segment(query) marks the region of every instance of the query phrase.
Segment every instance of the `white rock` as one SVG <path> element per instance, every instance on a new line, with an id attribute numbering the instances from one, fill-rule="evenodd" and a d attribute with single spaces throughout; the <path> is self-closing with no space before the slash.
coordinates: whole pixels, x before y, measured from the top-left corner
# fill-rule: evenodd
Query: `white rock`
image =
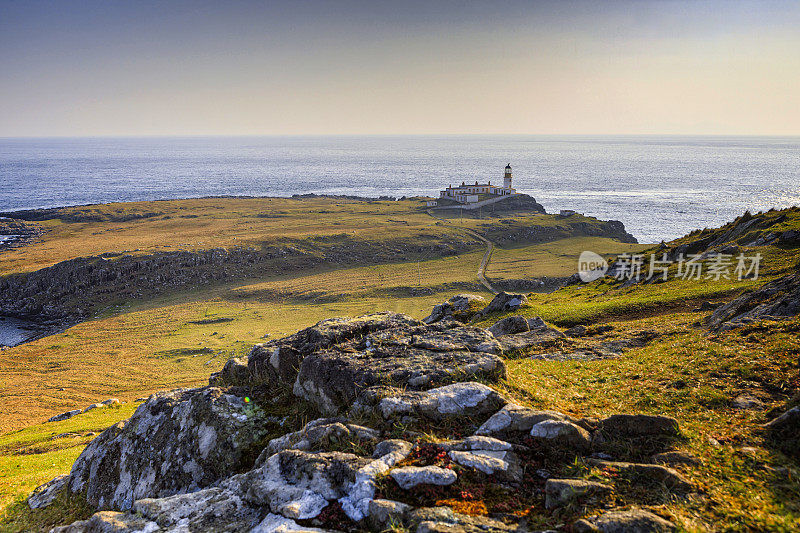
<path id="1" fill-rule="evenodd" d="M 309 490 L 305 490 L 301 498 L 287 503 L 280 507 L 279 512 L 286 517 L 296 519 L 306 519 L 315 517 L 328 505 L 328 501 L 319 494 Z"/>
<path id="2" fill-rule="evenodd" d="M 568 421 L 546 420 L 535 424 L 531 429 L 530 436 L 554 441 L 574 448 L 583 449 L 588 449 L 591 444 L 591 438 L 588 432 L 579 426 Z"/>
<path id="3" fill-rule="evenodd" d="M 453 484 L 457 479 L 456 473 L 449 469 L 442 468 L 435 466 L 429 466 L 421 467 L 409 466 L 395 469 L 390 474 L 402 489 L 407 490 L 421 484 L 430 484 L 443 486 Z"/>
<path id="4" fill-rule="evenodd" d="M 298 525 L 295 521 L 276 514 L 271 513 L 266 516 L 257 526 L 250 530 L 250 533 L 303 533 L 307 532 L 312 533 L 325 533 L 326 530 L 315 528 L 311 528 Z"/>
<path id="5" fill-rule="evenodd" d="M 488 475 L 492 475 L 498 472 L 506 472 L 510 466 L 506 458 L 507 452 L 503 451 L 490 451 L 478 450 L 476 451 L 453 451 L 447 452 L 451 459 L 460 465 L 476 469 Z"/>
<path id="6" fill-rule="evenodd" d="M 463 439 L 463 448 L 466 450 L 482 450 L 507 451 L 512 449 L 512 445 L 510 443 L 491 437 L 487 436 L 473 435 L 475 436 L 470 436 Z"/>

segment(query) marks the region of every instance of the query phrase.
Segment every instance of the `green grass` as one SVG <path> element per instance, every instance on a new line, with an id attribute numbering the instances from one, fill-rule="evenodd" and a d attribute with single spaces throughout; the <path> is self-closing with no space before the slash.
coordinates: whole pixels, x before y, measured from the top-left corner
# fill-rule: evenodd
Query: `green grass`
<path id="1" fill-rule="evenodd" d="M 89 433 L 97 434 L 106 428 L 129 417 L 133 412 L 136 404 L 128 403 L 123 405 L 96 409 L 61 422 L 35 424 L 26 428 L 0 435 L 0 531 L 27 531 L 43 529 L 47 530 L 53 526 L 88 517 L 92 511 L 79 497 L 61 499 L 50 508 L 34 511 L 27 506 L 26 498 L 35 487 L 57 476 L 69 472 L 73 463 L 83 449 L 95 436 Z M 55 438 L 65 432 L 70 435 Z"/>
<path id="2" fill-rule="evenodd" d="M 541 409 L 554 409 L 580 416 L 601 416 L 624 412 L 637 412 L 676 417 L 687 439 L 676 447 L 701 459 L 701 466 L 684 469 L 685 473 L 701 486 L 698 496 L 661 503 L 660 510 L 690 530 L 742 531 L 793 531 L 800 527 L 800 464 L 796 458 L 788 457 L 760 431 L 759 426 L 768 420 L 770 410 L 782 410 L 800 389 L 797 360 L 800 349 L 800 321 L 783 322 L 712 336 L 691 325 L 702 315 L 698 313 L 680 313 L 620 323 L 607 338 L 623 338 L 632 331 L 646 329 L 661 331 L 664 335 L 646 347 L 630 351 L 618 359 L 595 361 L 542 361 L 523 359 L 508 362 L 509 373 L 507 391 L 521 402 Z M 730 403 L 739 393 L 760 397 L 767 404 L 764 411 L 735 410 Z M 756 448 L 754 458 L 741 450 L 748 447 Z"/>

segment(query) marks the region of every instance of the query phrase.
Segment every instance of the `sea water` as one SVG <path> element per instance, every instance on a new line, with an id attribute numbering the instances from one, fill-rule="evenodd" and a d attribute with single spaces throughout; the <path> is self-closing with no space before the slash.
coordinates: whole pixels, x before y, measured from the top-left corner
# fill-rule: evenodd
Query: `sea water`
<path id="1" fill-rule="evenodd" d="M 501 184 L 506 163 L 513 166 L 513 187 L 534 197 L 551 213 L 565 208 L 604 219 L 618 219 L 643 243 L 675 238 L 697 228 L 718 226 L 745 212 L 800 205 L 800 137 L 621 136 L 337 136 L 333 137 L 261 137 L 0 139 L 0 211 L 109 202 L 227 195 L 284 196 L 307 193 L 397 197 L 423 195 L 438 197 L 438 191 L 446 186 L 479 181 Z"/>

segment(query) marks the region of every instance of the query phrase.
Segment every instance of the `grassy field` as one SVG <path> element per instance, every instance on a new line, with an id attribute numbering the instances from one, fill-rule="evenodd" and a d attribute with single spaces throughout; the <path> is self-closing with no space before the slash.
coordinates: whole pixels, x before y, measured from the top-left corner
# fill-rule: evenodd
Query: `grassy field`
<path id="1" fill-rule="evenodd" d="M 505 248 L 496 248 L 486 273 L 489 278 L 500 281 L 534 277 L 567 277 L 575 273 L 580 253 L 585 250 L 594 251 L 607 258 L 626 252 L 635 254 L 648 246 L 644 245 L 623 243 L 609 238 L 593 237 L 574 237 L 540 245 Z"/>

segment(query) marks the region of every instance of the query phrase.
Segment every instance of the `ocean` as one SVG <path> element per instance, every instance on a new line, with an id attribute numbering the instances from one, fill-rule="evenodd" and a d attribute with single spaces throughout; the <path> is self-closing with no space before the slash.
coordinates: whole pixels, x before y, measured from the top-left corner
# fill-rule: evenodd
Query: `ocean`
<path id="1" fill-rule="evenodd" d="M 148 200 L 226 195 L 289 196 L 299 193 L 340 194 L 374 197 L 428 195 L 438 197 L 438 191 L 450 184 L 488 180 L 501 184 L 505 165 L 512 164 L 515 188 L 536 198 L 551 213 L 567 208 L 600 218 L 621 220 L 640 243 L 674 239 L 696 228 L 719 226 L 747 210 L 755 211 L 800 205 L 800 137 L 620 136 L 312 136 L 308 137 L 253 137 L 0 139 L 0 207 L 1 211 L 121 201 Z"/>

